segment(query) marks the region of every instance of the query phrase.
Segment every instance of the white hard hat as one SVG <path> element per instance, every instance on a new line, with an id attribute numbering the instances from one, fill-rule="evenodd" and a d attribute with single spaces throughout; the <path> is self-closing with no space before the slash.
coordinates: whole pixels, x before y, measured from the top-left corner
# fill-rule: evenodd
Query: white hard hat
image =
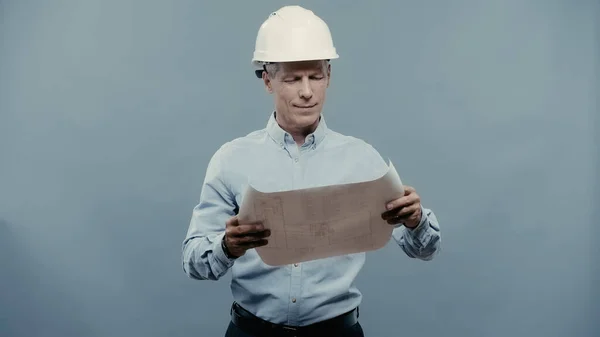
<path id="1" fill-rule="evenodd" d="M 275 62 L 286 62 L 316 60 L 326 60 L 335 59 L 339 57 L 333 44 L 331 33 L 327 24 L 310 10 L 296 5 L 291 6 L 285 6 L 270 14 L 260 27 L 257 35 L 254 54 L 252 60 L 253 64 L 261 69 L 256 71 L 256 76 L 261 77 L 264 64 Z"/>

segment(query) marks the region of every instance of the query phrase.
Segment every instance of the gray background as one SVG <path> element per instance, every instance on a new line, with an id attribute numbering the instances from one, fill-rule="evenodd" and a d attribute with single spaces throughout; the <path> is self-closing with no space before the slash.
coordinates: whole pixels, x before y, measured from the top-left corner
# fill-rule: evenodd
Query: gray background
<path id="1" fill-rule="evenodd" d="M 593 0 L 549 0 L 443 1 L 302 1 L 328 22 L 341 58 L 333 63 L 333 77 L 325 112 L 330 128 L 365 139 L 393 161 L 404 181 L 417 187 L 426 206 L 435 209 L 443 230 L 443 251 L 430 263 L 409 260 L 395 244 L 368 255 L 367 264 L 357 282 L 364 293 L 361 321 L 368 336 L 599 336 L 600 307 L 597 228 L 600 199 L 600 168 L 598 94 L 600 4 Z M 222 143 L 265 126 L 273 102 L 251 71 L 250 60 L 258 27 L 271 11 L 291 2 L 273 1 L 0 1 L 0 336 L 221 336 L 226 328 L 230 298 L 227 276 L 219 282 L 193 281 L 182 274 L 180 249 L 210 156 Z"/>

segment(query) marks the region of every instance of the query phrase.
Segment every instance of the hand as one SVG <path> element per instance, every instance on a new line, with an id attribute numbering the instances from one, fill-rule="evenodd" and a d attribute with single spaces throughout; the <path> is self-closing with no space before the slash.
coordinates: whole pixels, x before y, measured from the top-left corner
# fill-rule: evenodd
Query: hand
<path id="1" fill-rule="evenodd" d="M 420 222 L 422 217 L 420 198 L 413 187 L 404 185 L 404 189 L 405 195 L 402 197 L 390 202 L 385 206 L 388 210 L 382 214 L 382 219 L 387 220 L 388 224 L 395 225 L 401 223 L 408 228 L 415 228 Z"/>
<path id="2" fill-rule="evenodd" d="M 270 230 L 265 230 L 263 225 L 261 222 L 249 223 L 239 223 L 237 215 L 229 219 L 226 223 L 226 228 L 224 240 L 225 240 L 225 245 L 230 254 L 231 255 L 237 258 L 245 254 L 246 250 L 266 245 L 268 241 L 265 239 L 271 235 Z"/>

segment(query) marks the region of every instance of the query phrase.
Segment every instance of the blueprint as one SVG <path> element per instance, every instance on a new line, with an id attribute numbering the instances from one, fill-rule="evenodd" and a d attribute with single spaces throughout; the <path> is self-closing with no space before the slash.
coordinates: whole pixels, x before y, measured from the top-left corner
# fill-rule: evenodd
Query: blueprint
<path id="1" fill-rule="evenodd" d="M 392 163 L 389 161 L 387 172 L 381 177 L 371 181 L 360 182 L 269 193 L 261 192 L 248 185 L 238 215 L 240 221 L 249 222 L 262 221 L 265 228 L 271 229 L 268 245 L 256 248 L 258 254 L 265 264 L 277 266 L 349 254 L 376 250 L 382 247 L 390 240 L 394 227 L 381 218 L 381 214 L 386 211 L 385 204 L 404 195 L 402 182 Z"/>

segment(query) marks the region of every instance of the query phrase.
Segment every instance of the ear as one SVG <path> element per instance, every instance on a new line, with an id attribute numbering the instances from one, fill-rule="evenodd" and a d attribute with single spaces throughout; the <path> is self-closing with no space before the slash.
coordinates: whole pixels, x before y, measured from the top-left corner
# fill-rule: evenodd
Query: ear
<path id="1" fill-rule="evenodd" d="M 263 71 L 262 74 L 262 78 L 265 85 L 265 88 L 267 92 L 271 94 L 273 93 L 272 84 L 272 83 L 266 71 Z"/>

